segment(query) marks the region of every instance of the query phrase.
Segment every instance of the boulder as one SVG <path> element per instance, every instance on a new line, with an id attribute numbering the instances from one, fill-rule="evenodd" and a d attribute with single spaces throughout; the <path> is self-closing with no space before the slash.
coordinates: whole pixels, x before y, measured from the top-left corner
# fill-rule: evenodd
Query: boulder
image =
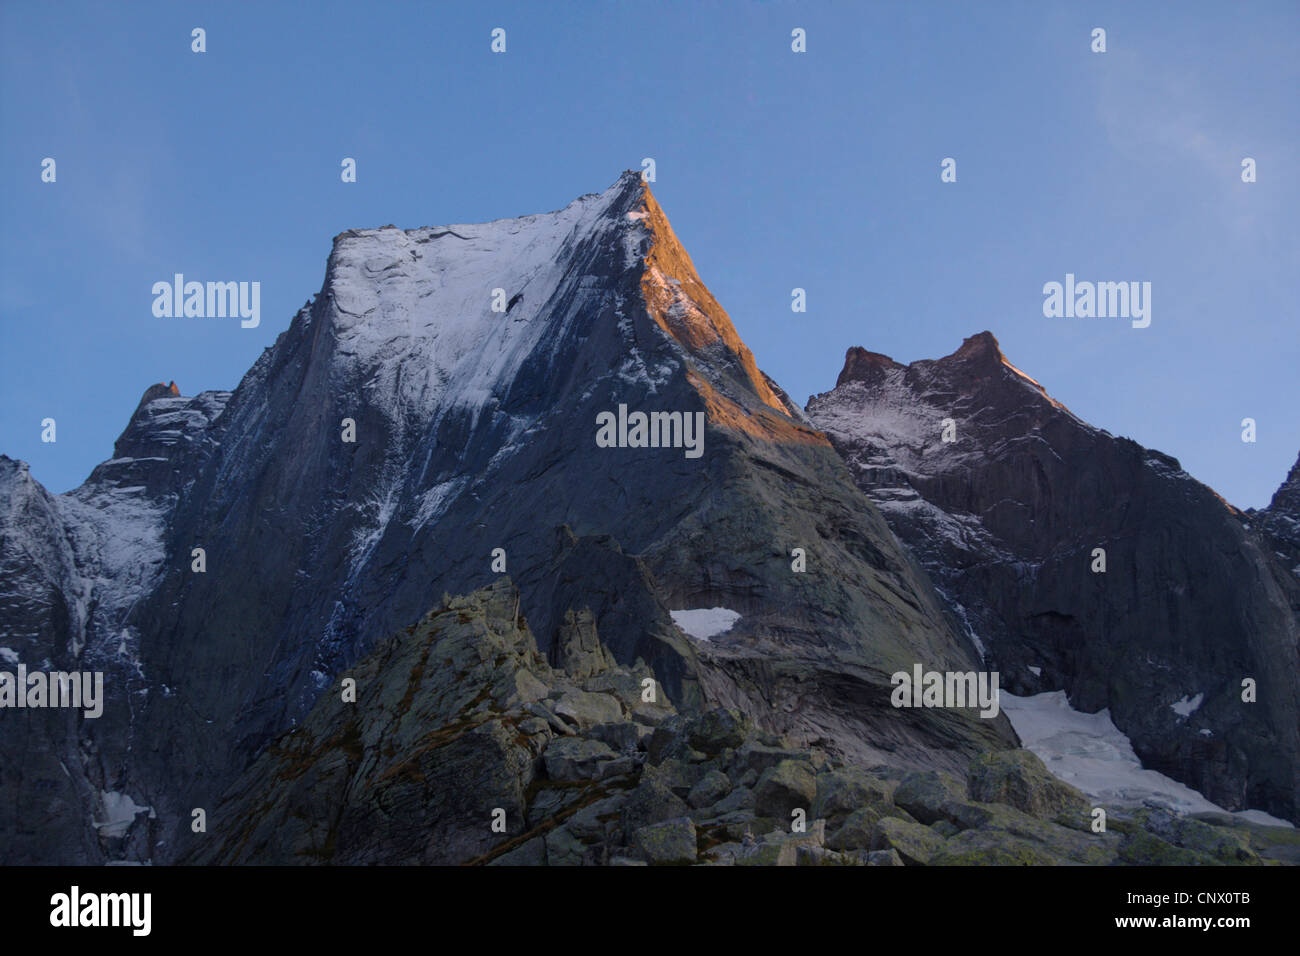
<path id="1" fill-rule="evenodd" d="M 552 740 L 542 755 L 548 777 L 557 781 L 572 781 L 596 778 L 598 771 L 598 764 L 614 759 L 616 755 L 607 745 L 600 741 L 581 737 L 563 737 Z"/>
<path id="2" fill-rule="evenodd" d="M 652 865 L 690 864 L 695 862 L 697 853 L 697 840 L 695 824 L 688 818 L 684 816 L 640 827 L 634 835 L 634 844 L 643 857 Z"/>
<path id="3" fill-rule="evenodd" d="M 564 694 L 555 707 L 555 713 L 561 717 L 567 717 L 581 729 L 585 730 L 601 724 L 621 721 L 623 717 L 622 707 L 617 698 L 611 694 L 595 693 L 574 689 Z"/>
<path id="4" fill-rule="evenodd" d="M 631 833 L 643 826 L 686 815 L 690 812 L 687 804 L 679 797 L 659 778 L 646 772 L 624 806 L 625 828 Z"/>
<path id="5" fill-rule="evenodd" d="M 806 750 L 794 750 L 766 744 L 759 741 L 750 740 L 737 748 L 730 765 L 730 775 L 735 778 L 750 770 L 759 776 L 784 760 L 796 759 L 811 762 L 811 753 Z"/>
<path id="6" fill-rule="evenodd" d="M 579 840 L 587 842 L 606 842 L 616 837 L 621 831 L 621 810 L 626 798 L 624 794 L 618 794 L 587 805 L 570 816 L 565 822 L 565 827 Z"/>
<path id="7" fill-rule="evenodd" d="M 827 819 L 829 823 L 836 824 L 859 809 L 870 807 L 880 810 L 890 805 L 894 785 L 858 768 L 849 767 L 820 774 L 816 780 L 816 795 L 811 808 L 811 816 Z"/>
<path id="8" fill-rule="evenodd" d="M 690 806 L 698 809 L 712 806 L 731 792 L 732 788 L 730 780 L 725 773 L 715 769 L 707 772 L 690 790 L 687 796 L 687 801 Z"/>
<path id="9" fill-rule="evenodd" d="M 587 860 L 587 850 L 583 843 L 579 840 L 565 827 L 561 826 L 551 830 L 544 836 L 548 866 L 581 866 Z"/>
<path id="10" fill-rule="evenodd" d="M 692 789 L 707 773 L 705 768 L 697 764 L 690 763 L 678 758 L 670 758 L 655 766 L 649 767 L 645 770 L 645 774 L 657 777 L 661 780 L 675 793 L 684 799 Z"/>
<path id="11" fill-rule="evenodd" d="M 1024 749 L 983 753 L 973 759 L 968 770 L 967 791 L 972 800 L 988 803 L 1003 803 L 1042 819 L 1051 819 L 1063 812 L 1083 809 L 1090 804 L 1082 792 L 1058 779 L 1050 773 L 1037 755 Z"/>
<path id="12" fill-rule="evenodd" d="M 740 747 L 752 731 L 752 726 L 740 713 L 724 708 L 718 708 L 692 719 L 687 727 L 687 741 L 692 748 L 708 755 L 719 755 L 725 750 Z"/>
<path id="13" fill-rule="evenodd" d="M 1038 851 L 1060 861 L 1096 865 L 1108 865 L 1114 862 L 1119 848 L 1120 839 L 1117 833 L 1095 833 L 1065 826 L 1033 816 L 1006 804 L 989 804 L 966 801 L 947 801 L 942 808 L 944 818 L 933 825 L 937 831 L 946 824 L 964 832 L 1003 833 L 1009 845 L 1014 848 L 1017 840 L 1036 846 Z"/>
<path id="14" fill-rule="evenodd" d="M 945 802 L 952 800 L 962 800 L 966 798 L 966 788 L 951 775 L 941 771 L 915 771 L 906 775 L 894 791 L 893 802 L 922 824 L 929 824 L 944 817 L 942 807 Z"/>
<path id="15" fill-rule="evenodd" d="M 753 810 L 755 803 L 755 796 L 752 790 L 742 786 L 735 786 L 712 807 L 713 811 L 719 814 L 724 814 L 736 811 L 747 810 Z"/>
<path id="16" fill-rule="evenodd" d="M 551 690 L 528 669 L 521 668 L 514 674 L 514 695 L 521 702 L 533 702 L 546 698 Z"/>
<path id="17" fill-rule="evenodd" d="M 873 850 L 895 850 L 907 865 L 926 865 L 945 843 L 944 839 L 928 827 L 915 823 L 908 822 L 895 817 L 883 817 L 876 824 L 871 846 Z"/>
<path id="18" fill-rule="evenodd" d="M 870 849 L 876 824 L 881 818 L 880 812 L 869 806 L 849 814 L 827 840 L 827 845 L 835 851 Z"/>
<path id="19" fill-rule="evenodd" d="M 618 721 L 594 725 L 585 735 L 600 740 L 618 752 L 626 752 L 635 751 L 638 747 L 640 737 L 638 727 L 634 722 L 626 721 Z"/>
<path id="20" fill-rule="evenodd" d="M 816 794 L 816 776 L 811 763 L 801 760 L 784 760 L 763 773 L 755 788 L 755 811 L 760 816 L 777 818 L 788 824 L 793 809 L 803 809 L 805 813 L 809 812 Z"/>

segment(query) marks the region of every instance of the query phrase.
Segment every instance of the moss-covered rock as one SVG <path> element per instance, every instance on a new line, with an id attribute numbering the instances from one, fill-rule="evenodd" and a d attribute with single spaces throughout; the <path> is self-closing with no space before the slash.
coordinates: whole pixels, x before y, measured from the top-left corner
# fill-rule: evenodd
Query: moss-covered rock
<path id="1" fill-rule="evenodd" d="M 871 846 L 873 850 L 895 850 L 907 865 L 926 865 L 945 843 L 944 839 L 927 826 L 908 822 L 895 817 L 883 817 L 876 823 Z"/>
<path id="2" fill-rule="evenodd" d="M 695 824 L 689 818 L 684 816 L 640 828 L 635 832 L 634 843 L 641 856 L 653 865 L 677 865 L 694 863 L 697 855 L 697 837 Z"/>
<path id="3" fill-rule="evenodd" d="M 690 806 L 698 809 L 712 806 L 732 792 L 731 782 L 725 773 L 719 770 L 712 769 L 707 771 L 689 791 L 687 797 L 687 801 Z"/>
<path id="4" fill-rule="evenodd" d="M 1219 862 L 1213 857 L 1196 851 L 1178 847 L 1144 830 L 1134 829 L 1124 836 L 1119 852 L 1120 859 L 1127 864 L 1145 866 L 1170 866 L 1213 865 Z"/>
<path id="5" fill-rule="evenodd" d="M 905 810 L 917 821 L 927 825 L 945 817 L 941 808 L 948 801 L 960 801 L 966 798 L 966 787 L 951 775 L 941 771 L 916 771 L 906 775 L 893 793 L 893 803 Z"/>
<path id="6" fill-rule="evenodd" d="M 930 825 L 932 829 L 946 839 L 951 837 L 962 831 L 956 825 L 945 819 L 940 819 Z"/>
<path id="7" fill-rule="evenodd" d="M 724 708 L 716 708 L 691 720 L 686 729 L 687 742 L 694 749 L 711 756 L 721 755 L 724 750 L 740 747 L 752 732 L 753 728 L 750 722 L 738 712 Z"/>
<path id="8" fill-rule="evenodd" d="M 896 782 L 888 781 L 859 768 L 848 767 L 819 774 L 816 779 L 816 794 L 810 811 L 813 817 L 826 819 L 831 826 L 836 826 L 849 815 L 862 808 L 873 808 L 879 811 L 892 805 L 891 796 L 896 786 Z"/>
<path id="9" fill-rule="evenodd" d="M 1225 864 L 1238 865 L 1257 865 L 1262 861 L 1251 844 L 1250 833 L 1227 825 L 1215 825 L 1204 820 L 1178 814 L 1164 808 L 1144 808 L 1134 814 L 1136 820 L 1150 833 L 1176 846 L 1205 855 Z"/>
<path id="10" fill-rule="evenodd" d="M 1007 804 L 1041 819 L 1049 819 L 1067 810 L 1083 810 L 1089 803 L 1082 792 L 1053 776 L 1038 757 L 1030 751 L 1022 749 L 984 753 L 973 759 L 968 770 L 967 788 L 970 798 L 978 802 Z"/>
<path id="11" fill-rule="evenodd" d="M 1042 845 L 997 831 L 967 830 L 946 841 L 941 850 L 933 855 L 929 861 L 931 866 L 1024 866 L 1057 865 L 1065 861 L 1048 852 Z"/>
<path id="12" fill-rule="evenodd" d="M 772 817 L 788 823 L 793 810 L 802 809 L 807 813 L 810 809 L 816 794 L 816 775 L 810 762 L 799 760 L 784 760 L 762 774 L 755 788 L 755 811 L 759 816 Z"/>
<path id="13" fill-rule="evenodd" d="M 840 826 L 827 838 L 827 844 L 831 849 L 839 851 L 869 849 L 877 822 L 882 818 L 880 812 L 873 807 L 864 807 L 846 816 Z"/>
<path id="14" fill-rule="evenodd" d="M 1096 833 L 1069 828 L 1054 822 L 1043 820 L 1005 804 L 991 804 L 968 801 L 950 801 L 943 806 L 945 818 L 964 831 L 1001 832 L 1038 845 L 1045 854 L 1070 862 L 1093 865 L 1108 865 L 1115 862 L 1121 841 L 1118 833 Z"/>

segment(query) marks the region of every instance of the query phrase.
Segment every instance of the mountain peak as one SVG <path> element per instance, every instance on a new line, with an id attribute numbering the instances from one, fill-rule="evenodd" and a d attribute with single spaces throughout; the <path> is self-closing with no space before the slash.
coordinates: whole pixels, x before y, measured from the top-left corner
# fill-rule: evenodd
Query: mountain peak
<path id="1" fill-rule="evenodd" d="M 906 368 L 888 356 L 854 345 L 846 351 L 844 366 L 837 379 L 836 388 L 850 381 L 858 381 L 870 384 L 879 379 L 885 370 Z"/>
<path id="2" fill-rule="evenodd" d="M 949 357 L 969 360 L 990 357 L 996 357 L 1000 362 L 1005 360 L 996 337 L 989 331 L 985 330 L 963 339 L 961 347 Z"/>
<path id="3" fill-rule="evenodd" d="M 986 330 L 966 338 L 958 349 L 950 355 L 940 359 L 938 363 L 965 363 L 983 371 L 995 371 L 1000 367 L 1005 368 L 1024 384 L 1030 386 L 1046 401 L 1055 408 L 1073 416 L 1069 409 L 1049 394 L 1041 383 L 1011 363 L 1000 349 L 999 342 L 993 334 Z"/>
<path id="4" fill-rule="evenodd" d="M 1268 507 L 1269 511 L 1285 513 L 1300 519 L 1300 455 L 1282 484 L 1276 491 Z"/>
<path id="5" fill-rule="evenodd" d="M 569 323 L 580 314 L 616 323 L 621 331 L 602 361 L 645 369 L 684 362 L 685 373 L 715 424 L 772 440 L 825 443 L 824 436 L 801 423 L 801 413 L 772 388 L 727 314 L 702 281 L 659 204 L 638 171 L 628 169 L 604 192 L 586 195 L 553 212 L 487 222 L 412 229 L 350 230 L 335 237 L 324 288 L 326 325 L 332 333 L 335 368 L 346 367 L 343 377 L 365 383 L 395 411 L 403 407 L 418 417 L 439 416 L 452 405 L 482 410 L 503 399 L 522 370 L 553 366 L 561 350 L 591 337 Z M 665 351 L 628 325 L 638 307 L 678 348 Z M 298 321 L 304 330 L 313 318 L 305 312 Z"/>
<path id="6" fill-rule="evenodd" d="M 148 387 L 143 394 L 138 406 L 142 407 L 159 398 L 180 396 L 179 388 L 174 381 L 170 381 L 166 384 L 156 383 Z"/>
<path id="7" fill-rule="evenodd" d="M 697 373 L 690 379 L 705 400 L 711 419 L 720 425 L 775 440 L 822 443 L 826 440 L 813 430 L 792 425 L 789 420 L 797 416 L 769 384 L 726 311 L 701 280 L 690 257 L 676 235 L 664 211 L 647 185 L 641 184 L 638 207 L 625 216 L 645 228 L 650 244 L 644 255 L 641 291 L 650 315 L 659 327 L 702 364 L 731 373 L 730 377 L 759 400 L 748 408 L 705 382 Z M 783 417 L 771 417 L 771 410 Z"/>

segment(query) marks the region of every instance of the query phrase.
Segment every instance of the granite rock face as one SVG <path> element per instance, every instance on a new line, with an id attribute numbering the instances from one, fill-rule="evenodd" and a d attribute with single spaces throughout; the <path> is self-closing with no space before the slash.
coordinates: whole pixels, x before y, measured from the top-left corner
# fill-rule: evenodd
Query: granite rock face
<path id="1" fill-rule="evenodd" d="M 145 664 L 155 625 L 139 613 L 157 587 L 169 561 L 163 544 L 178 504 L 216 447 L 214 424 L 231 393 L 209 391 L 188 399 L 162 384 L 149 387 L 116 444 L 113 458 L 98 466 L 83 486 L 64 495 L 51 495 L 32 478 L 25 464 L 0 455 L 0 671 L 101 672 L 104 688 L 101 716 L 87 719 L 85 709 L 2 710 L 0 718 L 0 863 L 83 863 L 109 859 L 146 860 L 152 857 L 160 823 L 148 786 L 129 769 L 139 748 L 153 752 L 158 738 L 140 719 L 149 694 L 168 696 L 172 689 L 153 680 Z M 190 568 L 191 550 L 188 546 L 173 559 Z"/>
<path id="2" fill-rule="evenodd" d="M 1257 512 L 1247 511 L 1267 546 L 1271 548 L 1276 559 L 1291 571 L 1292 575 L 1300 580 L 1300 456 L 1285 480 L 1274 495 L 1268 507 Z M 1300 604 L 1295 609 L 1300 616 Z"/>
<path id="3" fill-rule="evenodd" d="M 1297 504 L 1296 470 L 1268 510 L 1253 521 L 1183 471 L 1177 460 L 1086 424 L 1005 359 L 991 333 L 969 337 L 952 356 L 905 365 L 860 348 L 850 349 L 834 390 L 811 398 L 807 414 L 829 434 L 863 488 L 929 573 L 953 616 L 985 649 L 987 666 L 1001 673 L 1003 688 L 1019 695 L 1065 689 L 1074 708 L 1091 713 L 1106 707 L 1145 765 L 1186 783 L 1228 809 L 1258 808 L 1295 821 L 1300 790 L 1300 673 L 1297 668 L 1297 578 L 1291 553 Z M 1245 679 L 1256 681 L 1256 703 L 1242 701 Z M 1105 572 L 1096 572 L 1098 549 L 1104 549 Z"/>
<path id="4" fill-rule="evenodd" d="M 0 723 L 23 722 L 25 734 L 0 733 L 16 755 L 0 779 L 0 858 L 9 863 L 171 862 L 191 851 L 191 809 L 210 806 L 380 642 L 420 620 L 441 594 L 470 594 L 508 573 L 543 658 L 649 669 L 668 703 L 689 711 L 726 704 L 761 729 L 853 758 L 959 771 L 974 753 L 1016 744 L 1007 721 L 954 710 L 893 710 L 888 675 L 911 666 L 966 671 L 977 666 L 970 642 L 954 629 L 930 583 L 853 480 L 829 441 L 758 367 L 726 313 L 707 290 L 640 175 L 628 172 L 604 193 L 582 197 L 558 212 L 478 225 L 353 230 L 336 237 L 322 288 L 232 391 L 185 398 L 169 385 L 149 388 L 109 460 L 76 492 L 51 497 L 16 462 L 0 461 L 1 561 L 0 628 L 21 660 L 105 670 L 107 703 L 102 719 L 0 712 Z M 598 445 L 598 415 L 665 412 L 662 447 Z M 718 607 L 740 614 L 728 633 L 705 640 L 682 632 L 671 612 Z M 686 443 L 685 423 L 703 415 L 702 446 Z M 501 726 L 477 731 L 508 756 Z M 561 705 L 599 716 L 591 699 Z M 591 653 L 592 628 L 605 654 Z"/>

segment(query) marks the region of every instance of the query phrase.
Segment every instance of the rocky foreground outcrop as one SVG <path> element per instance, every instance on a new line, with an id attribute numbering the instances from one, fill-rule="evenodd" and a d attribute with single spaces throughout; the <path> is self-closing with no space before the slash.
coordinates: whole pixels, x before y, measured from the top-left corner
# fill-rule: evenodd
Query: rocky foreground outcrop
<path id="1" fill-rule="evenodd" d="M 755 729 L 745 717 L 726 708 L 681 715 L 659 695 L 649 669 L 613 665 L 587 612 L 568 615 L 549 664 L 519 614 L 518 593 L 505 577 L 465 598 L 449 598 L 415 625 L 374 650 L 322 698 L 303 725 L 279 738 L 208 816 L 208 828 L 186 862 L 294 864 L 683 865 L 1254 864 L 1300 860 L 1300 840 L 1295 831 L 1241 824 L 1230 817 L 1192 818 L 1156 806 L 1109 811 L 1105 832 L 1093 832 L 1094 809 L 1083 794 L 1056 779 L 1027 750 L 995 751 L 975 757 L 965 775 L 852 765 Z M 346 679 L 355 680 L 356 702 L 347 701 Z"/>

